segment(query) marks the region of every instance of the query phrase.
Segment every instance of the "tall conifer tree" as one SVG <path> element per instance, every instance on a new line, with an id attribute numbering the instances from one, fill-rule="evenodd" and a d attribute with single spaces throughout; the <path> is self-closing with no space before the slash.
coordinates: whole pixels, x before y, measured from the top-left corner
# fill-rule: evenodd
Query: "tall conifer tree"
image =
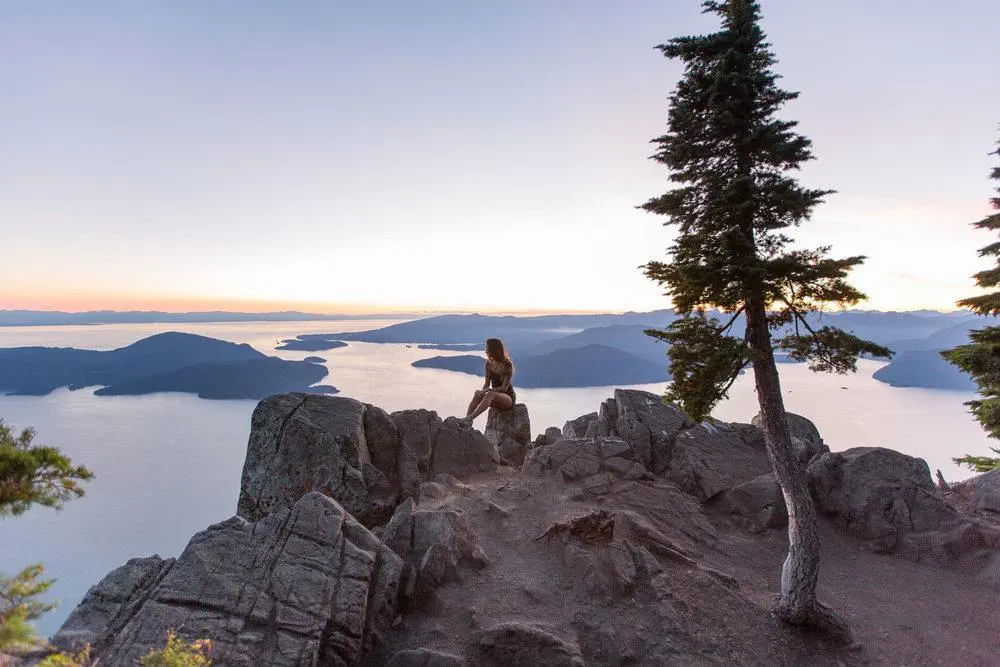
<path id="1" fill-rule="evenodd" d="M 653 158 L 668 167 L 675 188 L 643 205 L 644 210 L 669 217 L 665 224 L 679 227 L 669 262 L 650 261 L 644 273 L 665 288 L 681 318 L 665 330 L 646 332 L 672 344 L 668 353 L 673 380 L 666 398 L 679 401 L 692 418 L 703 419 L 724 396 L 742 369 L 752 364 L 769 457 L 783 492 L 789 515 L 789 552 L 781 572 L 781 595 L 774 612 L 786 622 L 821 626 L 847 639 L 850 635 L 844 620 L 815 599 L 820 552 L 815 513 L 804 471 L 793 455 L 772 347 L 784 348 L 795 360 L 808 361 L 813 370 L 853 372 L 859 354 L 890 355 L 891 351 L 806 316 L 832 303 L 844 307 L 866 298 L 845 280 L 849 271 L 865 258 L 827 259 L 828 248 L 788 250 L 790 239 L 783 231 L 804 221 L 830 191 L 803 188 L 790 173 L 812 157 L 809 140 L 793 131 L 797 123 L 777 118 L 778 109 L 798 95 L 778 88 L 772 67 L 776 62 L 759 24 L 760 6 L 751 0 L 704 1 L 704 11 L 721 17 L 721 30 L 710 35 L 679 37 L 657 48 L 667 57 L 684 62 L 684 74 L 670 98 L 668 133 L 652 141 L 659 147 Z M 727 335 L 744 314 L 745 330 L 740 337 Z M 730 313 L 726 323 L 709 316 L 708 308 Z M 771 330 L 783 330 L 783 337 L 772 340 Z"/>
<path id="2" fill-rule="evenodd" d="M 1000 327 L 991 326 L 970 332 L 971 343 L 941 353 L 947 360 L 970 374 L 978 386 L 982 398 L 966 403 L 975 417 L 991 437 L 1000 439 Z M 978 250 L 979 257 L 992 257 L 998 263 L 996 267 L 978 272 L 973 277 L 979 287 L 995 290 L 982 295 L 961 300 L 956 304 L 984 316 L 997 316 L 1000 312 L 1000 290 L 996 290 L 1000 285 L 1000 240 Z M 973 224 L 980 229 L 1000 231 L 1000 165 L 992 169 L 990 178 L 998 182 L 997 195 L 990 200 L 994 213 Z M 956 463 L 968 465 L 981 472 L 1000 469 L 1000 458 L 966 456 L 955 459 Z M 1000 140 L 997 150 L 990 154 L 1000 156 Z M 999 455 L 1000 449 L 992 448 Z"/>

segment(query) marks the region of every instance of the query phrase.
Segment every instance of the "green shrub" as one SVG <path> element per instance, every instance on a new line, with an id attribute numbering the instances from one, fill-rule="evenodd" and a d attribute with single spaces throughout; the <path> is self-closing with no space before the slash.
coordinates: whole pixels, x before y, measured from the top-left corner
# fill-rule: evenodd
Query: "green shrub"
<path id="1" fill-rule="evenodd" d="M 143 667 L 207 667 L 212 664 L 209 656 L 211 649 L 211 641 L 207 639 L 197 640 L 189 644 L 177 636 L 173 629 L 167 633 L 167 644 L 163 649 L 153 650 L 141 658 L 140 663 Z"/>
<path id="2" fill-rule="evenodd" d="M 44 571 L 43 565 L 37 564 L 28 567 L 13 577 L 0 577 L 0 650 L 10 652 L 30 649 L 42 644 L 41 640 L 36 634 L 30 622 L 55 607 L 54 604 L 40 602 L 35 598 L 50 588 L 54 580 L 39 580 Z"/>
<path id="3" fill-rule="evenodd" d="M 90 647 L 88 643 L 83 649 L 74 654 L 70 654 L 62 652 L 48 656 L 44 660 L 39 663 L 38 667 L 94 667 L 97 663 L 91 660 Z"/>
<path id="4" fill-rule="evenodd" d="M 0 419 L 0 518 L 22 514 L 35 504 L 60 509 L 65 501 L 83 495 L 84 491 L 80 483 L 92 479 L 93 473 L 81 466 L 76 466 L 55 447 L 33 444 L 35 431 L 27 427 L 17 434 Z M 14 577 L 0 577 L 0 651 L 10 652 L 31 649 L 42 644 L 30 622 L 53 608 L 54 604 L 43 603 L 35 599 L 52 585 L 52 580 L 38 580 L 44 570 L 43 565 L 37 564 L 26 568 Z"/>
<path id="5" fill-rule="evenodd" d="M 211 641 L 206 639 L 197 640 L 189 644 L 177 636 L 173 629 L 167 633 L 167 642 L 163 649 L 153 649 L 139 660 L 142 667 L 210 667 L 211 663 L 209 656 L 211 649 Z M 39 663 L 38 667 L 96 667 L 101 661 L 91 659 L 91 648 L 89 644 L 80 651 L 74 654 L 62 652 L 51 655 Z"/>

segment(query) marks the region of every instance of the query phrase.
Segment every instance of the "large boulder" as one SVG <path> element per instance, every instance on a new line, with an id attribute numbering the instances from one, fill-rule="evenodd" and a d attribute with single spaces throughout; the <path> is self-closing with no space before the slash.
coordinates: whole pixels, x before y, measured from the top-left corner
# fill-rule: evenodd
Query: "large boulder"
<path id="1" fill-rule="evenodd" d="M 954 495 L 956 503 L 964 510 L 972 512 L 1000 513 L 1000 469 L 978 475 L 953 485 L 951 489 Z"/>
<path id="2" fill-rule="evenodd" d="M 608 433 L 622 438 L 634 448 L 637 460 L 656 474 L 665 475 L 681 488 L 702 501 L 707 501 L 723 491 L 765 473 L 770 469 L 761 432 L 749 424 L 731 424 L 711 419 L 696 425 L 677 405 L 665 402 L 660 395 L 637 390 L 616 390 L 613 399 L 609 399 L 602 404 L 596 429 L 598 433 Z"/>
<path id="3" fill-rule="evenodd" d="M 565 437 L 559 427 L 548 427 L 543 434 L 547 441 L 546 444 L 553 444 L 561 440 Z"/>
<path id="4" fill-rule="evenodd" d="M 531 446 L 536 447 L 551 445 L 556 443 L 566 438 L 558 427 L 550 427 L 536 437 Z"/>
<path id="5" fill-rule="evenodd" d="M 391 418 L 399 434 L 401 445 L 414 452 L 422 480 L 427 482 L 429 464 L 432 459 L 433 449 L 437 441 L 438 435 L 442 420 L 436 412 L 424 409 L 410 409 L 392 413 Z"/>
<path id="6" fill-rule="evenodd" d="M 676 405 L 665 403 L 662 397 L 650 392 L 620 389 L 615 391 L 614 396 L 603 403 L 599 412 L 596 430 L 597 434 L 621 437 L 635 449 L 637 460 L 654 473 L 661 474 L 667 469 L 677 435 L 694 424 Z"/>
<path id="7" fill-rule="evenodd" d="M 809 419 L 794 413 L 786 412 L 786 418 L 794 454 L 799 463 L 806 465 L 816 456 L 830 451 L 829 447 L 825 444 L 816 426 Z M 752 426 L 759 429 L 759 438 L 763 443 L 763 424 L 761 414 L 757 413 L 751 421 Z"/>
<path id="8" fill-rule="evenodd" d="M 257 406 L 250 420 L 250 433 L 236 513 L 249 521 L 256 521 L 276 510 L 289 508 L 308 491 L 318 491 L 336 500 L 364 525 L 372 527 L 386 522 L 401 499 L 418 495 L 420 482 L 416 455 L 400 441 L 400 433 L 392 419 L 381 409 L 350 398 L 309 394 L 279 394 L 264 399 Z"/>
<path id="9" fill-rule="evenodd" d="M 372 464 L 386 475 L 394 504 L 408 497 L 418 499 L 421 480 L 417 454 L 403 442 L 401 433 L 390 415 L 378 407 L 365 404 L 363 424 Z"/>
<path id="10" fill-rule="evenodd" d="M 593 412 L 581 416 L 575 419 L 567 421 L 562 429 L 562 435 L 566 438 L 579 438 L 586 437 L 588 428 L 592 423 L 596 423 L 599 413 Z"/>
<path id="11" fill-rule="evenodd" d="M 808 466 L 809 485 L 818 509 L 834 518 L 845 529 L 861 538 L 869 548 L 881 552 L 898 552 L 915 560 L 925 553 L 953 556 L 981 545 L 983 538 L 978 529 L 946 502 L 937 492 L 926 463 L 922 460 L 889 449 L 873 447 L 860 447 L 837 453 L 824 453 Z"/>
<path id="12" fill-rule="evenodd" d="M 396 505 L 401 493 L 392 488 L 388 474 L 374 465 L 365 428 L 366 411 L 371 407 L 350 398 L 291 393 L 272 396 L 261 401 L 252 413 L 250 436 L 242 475 L 237 514 L 249 521 L 257 521 L 275 510 L 291 508 L 306 492 L 317 491 L 337 500 L 346 510 L 368 527 L 386 522 Z M 393 432 L 382 430 L 384 424 L 379 424 L 377 447 L 390 449 L 378 453 L 378 461 L 395 459 L 399 449 Z"/>
<path id="13" fill-rule="evenodd" d="M 508 437 L 520 443 L 525 444 L 531 441 L 531 431 L 529 415 L 526 405 L 518 403 L 508 410 L 502 410 L 490 407 L 485 432 L 486 437 L 495 444 L 503 437 Z"/>
<path id="14" fill-rule="evenodd" d="M 441 473 L 462 477 L 495 469 L 498 458 L 494 447 L 480 432 L 455 417 L 442 421 L 436 413 L 424 410 L 411 410 L 389 414 L 379 408 L 349 398 L 299 394 L 279 394 L 260 401 L 254 412 L 236 514 L 253 522 L 273 511 L 290 507 L 305 493 L 315 490 L 335 499 L 368 528 L 386 523 L 400 501 L 410 498 L 419 499 L 420 485 Z"/>
<path id="15" fill-rule="evenodd" d="M 484 433 L 486 437 L 497 449 L 500 455 L 507 461 L 513 465 L 518 466 L 522 465 L 525 453 L 531 447 L 531 429 L 528 411 L 526 405 L 518 403 L 508 410 L 500 410 L 492 407 L 488 413 L 487 423 Z"/>
<path id="16" fill-rule="evenodd" d="M 561 440 L 552 445 L 537 447 L 529 451 L 524 464 L 524 469 L 528 474 L 536 476 L 552 475 L 564 482 L 579 482 L 585 494 L 600 494 L 609 491 L 612 485 L 621 480 L 651 480 L 652 476 L 641 463 L 636 462 L 636 453 L 630 444 L 617 437 L 599 437 L 595 439 L 584 439 L 570 438 Z"/>
<path id="17" fill-rule="evenodd" d="M 176 629 L 184 638 L 210 638 L 214 664 L 296 666 L 307 664 L 356 665 L 381 639 L 397 614 L 397 600 L 403 569 L 402 560 L 332 499 L 313 491 L 299 499 L 291 509 L 278 509 L 254 524 L 236 516 L 195 535 L 176 561 L 131 561 L 95 586 L 52 641 L 56 646 L 69 650 L 87 640 L 102 665 L 134 665 L 149 649 L 161 647 L 169 629 Z"/>
<path id="18" fill-rule="evenodd" d="M 437 475 L 448 474 L 460 479 L 484 472 L 496 471 L 499 457 L 496 447 L 480 432 L 458 418 L 448 417 L 438 426 L 437 439 L 432 448 L 432 457 L 428 467 L 428 479 L 434 479 Z"/>
<path id="19" fill-rule="evenodd" d="M 488 564 L 488 559 L 480 547 L 466 515 L 458 510 L 433 510 L 417 509 L 411 498 L 398 507 L 391 520 L 380 532 L 381 539 L 406 563 L 407 568 L 404 580 L 404 595 L 408 598 L 422 598 L 439 586 L 456 577 L 459 565 L 465 564 L 477 568 L 482 568 Z"/>
<path id="20" fill-rule="evenodd" d="M 772 472 L 735 486 L 720 495 L 719 506 L 733 516 L 751 532 L 760 532 L 767 529 L 787 526 L 788 520 L 787 510 L 783 495 L 774 473 Z"/>
<path id="21" fill-rule="evenodd" d="M 710 419 L 681 431 L 675 437 L 665 476 L 676 483 L 680 488 L 703 502 L 710 500 L 721 492 L 765 474 L 772 469 L 766 453 L 747 442 L 744 430 L 724 422 Z"/>
<path id="22" fill-rule="evenodd" d="M 401 449 L 413 452 L 420 482 L 432 481 L 437 475 L 446 474 L 461 478 L 483 472 L 495 471 L 499 458 L 496 448 L 483 434 L 465 422 L 454 417 L 443 420 L 433 411 L 419 409 L 395 412 L 390 416 L 399 433 Z"/>

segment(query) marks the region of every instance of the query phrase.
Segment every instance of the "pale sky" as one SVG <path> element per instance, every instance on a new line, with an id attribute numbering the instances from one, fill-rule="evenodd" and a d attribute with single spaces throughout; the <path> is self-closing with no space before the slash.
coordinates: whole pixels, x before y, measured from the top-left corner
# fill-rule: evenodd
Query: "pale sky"
<path id="1" fill-rule="evenodd" d="M 637 267 L 650 259 L 663 259 L 672 234 L 657 217 L 633 208 L 667 189 L 667 170 L 647 159 L 666 124 L 667 98 L 681 71 L 651 47 L 676 36 L 714 31 L 716 19 L 701 15 L 698 0 L 540 2 L 536 0 L 388 2 L 187 0 L 39 2 L 13 0 L 0 4 L 0 206 L 4 258 L 0 275 L 0 308 L 302 309 L 325 312 L 396 309 L 543 310 L 645 310 L 670 306 Z M 971 273 L 985 266 L 974 251 L 996 239 L 968 225 L 988 213 L 990 152 L 1000 132 L 1000 3 L 996 0 L 837 0 L 763 0 L 764 26 L 777 54 L 784 86 L 802 93 L 785 111 L 813 141 L 817 159 L 801 173 L 805 185 L 839 190 L 796 235 L 806 245 L 831 244 L 835 255 L 868 254 L 854 282 L 871 296 L 864 308 L 948 308 L 972 291 Z"/>

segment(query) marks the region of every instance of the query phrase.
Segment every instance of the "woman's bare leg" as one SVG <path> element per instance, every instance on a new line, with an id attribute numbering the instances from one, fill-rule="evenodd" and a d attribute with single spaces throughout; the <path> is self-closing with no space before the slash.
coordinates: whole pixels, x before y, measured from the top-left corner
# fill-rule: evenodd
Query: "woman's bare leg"
<path id="1" fill-rule="evenodd" d="M 477 406 L 466 418 L 471 421 L 478 417 L 482 413 L 489 409 L 493 399 L 493 391 L 487 391 Z"/>
<path id="2" fill-rule="evenodd" d="M 512 401 L 509 395 L 500 392 L 492 391 L 488 391 L 478 406 L 467 418 L 473 420 L 491 407 L 496 407 L 502 409 L 509 409 L 512 405 Z"/>
<path id="3" fill-rule="evenodd" d="M 484 396 L 487 392 L 487 390 L 477 390 L 475 393 L 473 398 L 468 407 L 467 412 L 467 417 L 472 414 L 472 413 L 483 399 Z"/>
<path id="4" fill-rule="evenodd" d="M 494 399 L 491 406 L 503 410 L 507 410 L 513 407 L 513 401 L 509 394 L 501 392 L 494 392 Z"/>

